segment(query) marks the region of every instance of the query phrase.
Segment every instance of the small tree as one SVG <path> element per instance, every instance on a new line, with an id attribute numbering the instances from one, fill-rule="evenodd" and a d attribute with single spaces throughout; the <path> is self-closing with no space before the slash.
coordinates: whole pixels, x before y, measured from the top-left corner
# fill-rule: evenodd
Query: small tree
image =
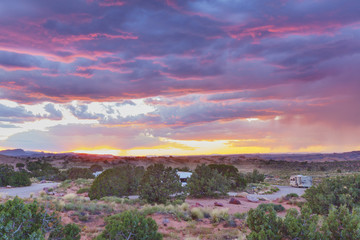
<path id="1" fill-rule="evenodd" d="M 33 162 L 27 161 L 26 163 L 26 167 L 31 173 L 33 177 L 36 177 L 42 179 L 53 180 L 57 179 L 58 176 L 60 172 L 58 168 L 52 166 L 51 163 L 48 162 L 44 160 L 38 160 Z"/>
<path id="2" fill-rule="evenodd" d="M 81 237 L 80 232 L 81 234 L 81 230 L 77 224 L 71 223 L 73 224 L 68 224 L 63 227 L 64 226 L 59 227 L 56 231 L 51 232 L 50 237 L 49 235 L 49 240 L 80 240 Z"/>
<path id="3" fill-rule="evenodd" d="M 97 164 L 92 164 L 94 165 L 91 165 L 89 169 L 93 172 L 103 171 L 103 167 L 101 165 Z"/>
<path id="4" fill-rule="evenodd" d="M 148 167 L 140 183 L 139 190 L 140 198 L 144 199 L 150 203 L 166 203 L 166 201 L 170 199 L 171 195 L 176 194 L 181 192 L 182 190 L 180 179 L 175 170 L 170 167 L 166 168 L 163 164 L 155 164 Z"/>
<path id="5" fill-rule="evenodd" d="M 136 193 L 140 180 L 144 173 L 144 167 L 135 167 L 128 165 L 117 167 L 117 168 L 108 169 L 103 172 L 96 178 L 91 186 L 89 193 L 89 197 L 92 199 L 99 199 L 106 196 L 116 196 L 120 197 L 123 196 L 127 196 Z"/>
<path id="6" fill-rule="evenodd" d="M 229 180 L 223 176 L 216 170 L 211 169 L 209 166 L 203 164 L 197 166 L 194 172 L 188 181 L 187 186 L 189 192 L 191 196 L 196 197 L 215 197 L 219 195 L 226 195 L 229 189 L 230 185 Z"/>
<path id="7" fill-rule="evenodd" d="M 263 182 L 265 178 L 265 175 L 260 173 L 259 172 L 257 169 L 254 169 L 252 173 L 248 173 L 246 176 L 246 179 L 248 183 L 256 183 Z"/>
<path id="8" fill-rule="evenodd" d="M 109 239 L 124 240 L 139 240 L 137 239 L 146 240 L 162 240 L 162 235 L 157 232 L 158 227 L 155 221 L 151 218 L 147 218 L 138 212 L 136 211 L 125 211 L 123 212 L 106 218 L 105 221 L 106 224 L 105 229 L 95 240 L 105 240 Z"/>
<path id="9" fill-rule="evenodd" d="M 332 206 L 329 213 L 328 217 L 324 221 L 322 229 L 325 239 L 333 240 L 342 239 L 351 240 L 355 240 L 360 239 L 360 214 L 359 209 L 354 209 L 351 214 L 349 210 L 344 204 L 338 208 Z"/>
<path id="10" fill-rule="evenodd" d="M 0 186 L 4 186 L 9 185 L 9 180 L 12 175 L 13 175 L 14 171 L 14 167 L 6 164 L 0 164 Z"/>
<path id="11" fill-rule="evenodd" d="M 30 182 L 29 174 L 25 171 L 17 171 L 19 172 L 14 171 L 14 167 L 9 165 L 1 164 L 0 167 L 0 186 L 5 186 L 9 185 L 17 187 L 23 186 L 27 186 L 31 185 L 31 180 Z"/>
<path id="12" fill-rule="evenodd" d="M 321 183 L 306 190 L 303 196 L 307 201 L 307 204 L 311 209 L 314 213 L 323 214 L 327 214 L 332 204 L 333 206 L 339 207 L 342 205 L 346 205 L 350 210 L 356 205 L 360 204 L 360 175 L 354 175 L 350 176 L 346 176 L 331 178 L 324 179 Z"/>
<path id="13" fill-rule="evenodd" d="M 17 168 L 21 169 L 25 167 L 25 164 L 23 163 L 17 163 L 16 166 Z"/>
<path id="14" fill-rule="evenodd" d="M 9 179 L 8 184 L 15 187 L 25 186 L 29 186 L 31 185 L 31 181 L 29 177 L 28 173 L 24 172 L 13 172 Z"/>
<path id="15" fill-rule="evenodd" d="M 258 208 L 254 209 L 250 209 L 248 213 L 247 221 L 247 225 L 248 225 L 251 232 L 247 237 L 247 239 L 252 240 L 278 240 L 282 239 L 282 235 L 281 231 L 282 225 L 282 219 L 277 216 L 275 211 L 273 208 L 269 208 L 267 213 L 263 208 Z"/>
<path id="16" fill-rule="evenodd" d="M 90 170 L 86 168 L 72 168 L 68 170 L 67 173 L 69 179 L 73 179 L 74 180 L 80 178 L 88 179 L 92 179 L 95 178 L 91 170 Z"/>
<path id="17" fill-rule="evenodd" d="M 56 231 L 61 226 L 59 218 L 54 214 L 49 215 L 43 206 L 38 205 L 36 201 L 28 204 L 24 204 L 23 200 L 16 197 L 14 200 L 9 200 L 4 204 L 0 204 L 0 239 L 24 240 L 22 239 L 40 240 L 45 239 L 44 235 L 49 232 Z"/>
<path id="18" fill-rule="evenodd" d="M 244 174 L 240 173 L 236 167 L 232 165 L 222 164 L 210 164 L 209 167 L 214 170 L 216 170 L 222 175 L 228 179 L 230 183 L 230 188 L 233 190 L 241 190 L 247 187 L 247 182 L 246 178 Z"/>
<path id="19" fill-rule="evenodd" d="M 319 219 L 317 215 L 312 214 L 311 209 L 305 206 L 301 209 L 301 213 L 300 215 L 296 209 L 289 209 L 287 213 L 283 222 L 283 235 L 287 237 L 287 239 L 301 239 L 314 240 L 318 240 L 322 239 L 321 233 L 317 230 L 318 220 Z"/>

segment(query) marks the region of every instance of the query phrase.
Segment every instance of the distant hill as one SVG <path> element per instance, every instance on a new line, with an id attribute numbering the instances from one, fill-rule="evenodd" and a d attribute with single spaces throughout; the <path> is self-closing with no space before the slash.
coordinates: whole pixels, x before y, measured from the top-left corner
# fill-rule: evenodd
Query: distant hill
<path id="1" fill-rule="evenodd" d="M 29 151 L 25 151 L 22 149 L 7 149 L 9 150 L 4 150 L 0 151 L 0 155 L 15 157 L 20 157 L 37 156 L 42 156 L 47 154 L 42 152 Z"/>
<path id="2" fill-rule="evenodd" d="M 11 150 L 6 150 L 0 151 L 0 153 L 1 155 L 10 156 L 16 157 L 21 156 L 25 156 L 28 154 L 22 149 L 9 149 Z"/>

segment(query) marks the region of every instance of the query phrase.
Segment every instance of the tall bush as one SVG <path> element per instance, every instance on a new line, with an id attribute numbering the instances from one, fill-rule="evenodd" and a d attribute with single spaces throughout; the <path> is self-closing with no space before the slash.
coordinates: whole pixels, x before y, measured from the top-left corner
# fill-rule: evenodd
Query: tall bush
<path id="1" fill-rule="evenodd" d="M 302 208 L 300 213 L 295 209 L 289 209 L 284 219 L 278 217 L 273 209 L 268 209 L 266 210 L 262 208 L 251 209 L 248 213 L 247 224 L 251 232 L 246 238 L 250 240 L 265 240 L 288 239 L 325 240 L 355 240 L 360 239 L 360 216 L 358 208 L 351 211 L 344 205 L 337 208 L 333 206 L 331 208 L 328 216 L 322 216 L 322 222 L 318 215 L 312 213 L 311 209 L 306 206 Z"/>
<path id="2" fill-rule="evenodd" d="M 147 218 L 138 212 L 136 211 L 126 211 L 106 218 L 105 221 L 106 224 L 105 229 L 95 240 L 106 240 L 110 239 L 123 240 L 162 240 L 162 235 L 157 231 L 158 227 L 155 221 L 151 218 Z"/>
<path id="3" fill-rule="evenodd" d="M 30 180 L 29 175 L 30 174 L 25 171 L 17 171 L 19 172 L 14 171 L 14 167 L 9 165 L 4 164 L 0 164 L 0 187 L 6 186 L 9 185 L 16 187 L 24 186 L 28 186 L 32 184 Z"/>
<path id="4" fill-rule="evenodd" d="M 197 166 L 194 172 L 188 181 L 187 186 L 190 195 L 194 197 L 215 197 L 221 195 L 226 195 L 230 187 L 230 183 L 228 179 L 222 175 L 216 170 L 209 167 L 203 164 Z"/>
<path id="5" fill-rule="evenodd" d="M 349 176 L 344 176 L 332 178 L 328 178 L 324 179 L 321 183 L 306 190 L 303 196 L 307 201 L 307 205 L 311 208 L 314 213 L 322 214 L 326 214 L 329 212 L 331 205 L 338 207 L 344 205 L 351 209 L 356 206 L 360 204 L 360 175 L 353 175 Z"/>
<path id="6" fill-rule="evenodd" d="M 56 231 L 61 226 L 59 218 L 57 217 L 55 213 L 51 214 L 48 214 L 44 207 L 39 205 L 36 201 L 28 204 L 26 204 L 20 199 L 16 197 L 14 200 L 9 200 L 5 203 L 0 205 L 0 239 L 22 240 L 27 239 L 34 240 L 38 240 L 45 239 L 44 235 L 49 232 Z"/>
<path id="7" fill-rule="evenodd" d="M 182 190 L 180 179 L 175 170 L 170 167 L 166 167 L 162 164 L 155 164 L 148 167 L 142 179 L 140 184 L 139 189 L 140 198 L 144 199 L 150 203 L 166 203 L 171 197 L 171 195 L 180 193 Z"/>
<path id="8" fill-rule="evenodd" d="M 233 190 L 243 190 L 245 187 L 246 189 L 247 182 L 246 177 L 244 174 L 240 173 L 236 167 L 232 165 L 222 164 L 210 164 L 209 167 L 214 170 L 216 170 L 222 175 L 228 179 L 230 183 L 230 188 Z"/>
<path id="9" fill-rule="evenodd" d="M 87 179 L 91 179 L 95 178 L 91 170 L 87 168 L 70 168 L 67 172 L 67 177 L 70 179 L 74 180 L 80 178 Z"/>
<path id="10" fill-rule="evenodd" d="M 89 195 L 90 199 L 99 199 L 106 196 L 117 196 L 119 197 L 131 195 L 136 193 L 140 180 L 144 173 L 144 169 L 141 167 L 135 167 L 128 165 L 124 166 L 108 169 L 103 172 L 95 179 L 90 188 Z"/>
<path id="11" fill-rule="evenodd" d="M 103 171 L 103 167 L 101 165 L 97 164 L 92 164 L 94 165 L 91 165 L 89 169 L 93 172 Z"/>

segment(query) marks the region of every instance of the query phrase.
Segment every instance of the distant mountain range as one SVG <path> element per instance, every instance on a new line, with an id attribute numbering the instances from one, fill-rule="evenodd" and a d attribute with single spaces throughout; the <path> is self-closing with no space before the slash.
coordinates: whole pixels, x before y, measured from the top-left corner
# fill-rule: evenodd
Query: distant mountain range
<path id="1" fill-rule="evenodd" d="M 268 160 L 283 161 L 297 161 L 301 162 L 305 161 L 314 162 L 322 162 L 329 161 L 327 162 L 338 161 L 360 161 L 360 151 L 351 151 L 353 152 L 335 153 L 314 153 L 292 154 L 242 154 L 220 155 L 212 155 L 190 156 L 186 158 L 193 159 L 191 158 L 197 159 L 201 157 L 219 158 L 223 159 L 224 163 L 227 162 L 238 161 L 238 159 L 249 159 L 247 160 L 256 159 Z M 68 153 L 49 153 L 34 151 L 26 151 L 22 149 L 10 149 L 0 151 L 0 155 L 11 157 L 36 157 L 59 156 L 87 156 L 89 157 L 94 156 L 113 157 L 116 159 L 129 158 L 125 156 L 100 155 L 94 154 Z M 161 158 L 168 159 L 173 158 L 168 156 L 157 156 L 149 157 L 146 158 Z"/>
<path id="2" fill-rule="evenodd" d="M 22 150 L 24 149 L 8 149 L 10 150 L 6 150 L 0 151 L 1 156 L 2 155 L 16 157 L 30 156 L 37 153 L 38 152 L 26 151 Z"/>
<path id="3" fill-rule="evenodd" d="M 62 155 L 72 155 L 75 153 L 63 153 L 59 154 L 53 153 L 49 153 L 33 151 L 26 151 L 22 149 L 7 149 L 9 150 L 4 150 L 0 151 L 0 155 L 2 155 L 12 157 L 41 157 L 45 156 Z"/>

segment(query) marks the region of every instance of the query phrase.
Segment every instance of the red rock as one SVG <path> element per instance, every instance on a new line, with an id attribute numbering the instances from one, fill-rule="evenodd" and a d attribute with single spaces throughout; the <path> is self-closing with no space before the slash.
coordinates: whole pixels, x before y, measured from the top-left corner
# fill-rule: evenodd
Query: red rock
<path id="1" fill-rule="evenodd" d="M 235 198 L 231 198 L 229 202 L 230 204 L 234 204 L 239 205 L 241 204 L 240 200 L 239 200 Z"/>
<path id="2" fill-rule="evenodd" d="M 197 202 L 195 204 L 196 207 L 205 207 L 203 205 Z"/>
<path id="3" fill-rule="evenodd" d="M 224 205 L 222 203 L 216 202 L 213 204 L 216 206 L 223 207 Z"/>

